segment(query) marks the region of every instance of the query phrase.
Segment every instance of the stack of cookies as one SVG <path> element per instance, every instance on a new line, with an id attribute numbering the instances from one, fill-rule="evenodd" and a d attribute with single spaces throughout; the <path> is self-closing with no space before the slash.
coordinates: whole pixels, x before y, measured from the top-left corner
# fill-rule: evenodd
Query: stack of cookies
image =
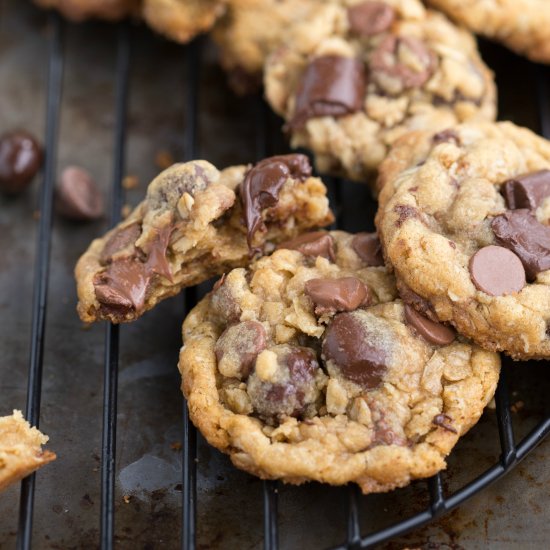
<path id="1" fill-rule="evenodd" d="M 251 165 L 218 169 L 202 159 L 172 166 L 151 182 L 145 199 L 125 221 L 92 243 L 76 266 L 80 317 L 87 322 L 103 319 L 116 323 L 132 321 L 163 299 L 217 275 L 222 277 L 185 320 L 179 365 L 191 418 L 210 444 L 230 455 L 233 464 L 260 477 L 298 483 L 313 480 L 334 484 L 357 483 L 364 493 L 386 491 L 438 472 L 461 435 L 474 425 L 494 395 L 499 376 L 501 351 L 518 360 L 550 358 L 550 142 L 510 123 L 497 123 L 493 75 L 480 58 L 472 33 L 416 0 L 230 0 L 224 2 L 144 1 L 158 17 L 177 7 L 202 11 L 211 4 L 222 6 L 213 34 L 234 89 L 243 94 L 263 80 L 268 103 L 284 119 L 291 146 L 311 150 L 318 173 L 336 175 L 369 185 L 379 202 L 376 234 L 321 230 L 333 222 L 323 182 L 313 174 L 309 158 L 299 153 L 272 157 Z M 550 7 L 540 0 L 477 1 L 431 0 L 457 22 L 500 40 L 535 59 L 549 61 Z M 163 31 L 178 39 L 176 18 Z M 513 14 L 522 9 L 521 26 Z"/>

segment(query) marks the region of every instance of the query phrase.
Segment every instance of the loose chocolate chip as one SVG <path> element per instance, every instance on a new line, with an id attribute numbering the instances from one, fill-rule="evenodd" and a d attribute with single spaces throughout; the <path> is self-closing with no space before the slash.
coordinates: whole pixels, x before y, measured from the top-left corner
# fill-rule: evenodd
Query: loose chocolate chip
<path id="1" fill-rule="evenodd" d="M 376 233 L 358 233 L 353 239 L 351 244 L 353 249 L 361 259 L 365 262 L 367 266 L 383 266 L 384 262 L 382 254 L 381 244 Z"/>
<path id="2" fill-rule="evenodd" d="M 296 250 L 306 256 L 315 257 L 320 256 L 325 258 L 332 262 L 335 262 L 334 239 L 329 233 L 322 231 L 316 231 L 314 232 L 306 233 L 292 240 L 287 241 L 277 246 L 277 249 L 285 249 Z"/>
<path id="3" fill-rule="evenodd" d="M 68 219 L 78 221 L 91 221 L 100 218 L 104 212 L 104 202 L 100 191 L 91 175 L 84 169 L 75 166 L 71 166 L 64 169 L 56 189 L 56 205 L 58 213 Z"/>
<path id="4" fill-rule="evenodd" d="M 539 171 L 530 173 L 519 176 L 504 183 L 503 192 L 508 208 L 512 210 L 524 208 L 535 209 L 542 204 L 545 198 L 550 196 L 550 170 L 541 170 Z"/>
<path id="5" fill-rule="evenodd" d="M 378 346 L 367 329 L 353 313 L 340 313 L 334 317 L 326 330 L 323 345 L 323 353 L 327 361 L 332 361 L 344 377 L 368 389 L 376 388 L 380 384 L 387 369 L 387 359 L 385 351 Z"/>
<path id="6" fill-rule="evenodd" d="M 525 270 L 521 261 L 514 253 L 507 249 L 499 246 L 490 245 L 478 250 L 470 260 L 469 267 L 471 279 L 475 286 L 480 290 L 492 296 L 500 296 L 521 291 L 526 283 Z"/>
<path id="7" fill-rule="evenodd" d="M 241 186 L 240 194 L 244 212 L 244 216 L 247 229 L 247 242 L 251 249 L 254 234 L 262 227 L 262 210 L 277 204 L 280 191 L 283 185 L 289 177 L 303 181 L 311 175 L 312 170 L 309 160 L 305 155 L 297 154 L 270 157 L 261 161 L 248 171 Z"/>
<path id="8" fill-rule="evenodd" d="M 432 344 L 442 346 L 451 344 L 454 340 L 456 336 L 454 330 L 440 323 L 432 321 L 419 313 L 406 303 L 404 307 L 405 313 L 405 317 L 408 324 L 415 328 L 418 333 L 427 341 Z"/>
<path id="9" fill-rule="evenodd" d="M 388 35 L 380 43 L 372 55 L 370 64 L 372 79 L 386 92 L 390 94 L 398 94 L 404 89 L 419 88 L 432 77 L 436 64 L 436 56 L 423 42 L 415 37 Z M 409 63 L 401 62 L 402 50 L 407 50 L 407 57 L 413 56 L 417 59 L 414 68 Z"/>
<path id="10" fill-rule="evenodd" d="M 367 79 L 364 63 L 359 59 L 332 55 L 315 58 L 307 67 L 297 88 L 295 113 L 289 124 L 291 128 L 301 128 L 311 118 L 327 116 L 339 117 L 360 111 L 363 107 Z"/>
<path id="11" fill-rule="evenodd" d="M 395 20 L 396 16 L 394 9 L 386 3 L 378 1 L 367 1 L 352 6 L 348 8 L 348 20 L 351 32 L 361 36 L 369 37 L 385 31 L 389 29 Z"/>
<path id="12" fill-rule="evenodd" d="M 434 145 L 442 143 L 453 143 L 456 145 L 460 145 L 460 140 L 459 136 L 455 131 L 451 129 L 447 129 L 437 133 L 433 136 L 432 141 Z"/>
<path id="13" fill-rule="evenodd" d="M 519 209 L 507 212 L 494 218 L 491 225 L 498 244 L 514 252 L 522 262 L 529 280 L 533 280 L 539 272 L 550 269 L 550 227 L 542 224 L 538 221 L 532 212 L 526 209 Z"/>
<path id="14" fill-rule="evenodd" d="M 141 224 L 136 222 L 128 226 L 116 230 L 109 238 L 105 244 L 100 256 L 100 263 L 104 265 L 110 262 L 115 253 L 123 249 L 136 242 L 141 233 Z"/>
<path id="15" fill-rule="evenodd" d="M 437 426 L 441 427 L 447 431 L 457 434 L 457 430 L 449 424 L 454 420 L 448 415 L 444 414 L 438 414 L 433 418 L 432 423 Z"/>
<path id="16" fill-rule="evenodd" d="M 372 300 L 370 292 L 367 286 L 361 281 L 354 277 L 347 277 L 338 279 L 324 279 L 318 278 L 307 281 L 305 285 L 305 292 L 315 304 L 315 313 L 318 315 L 346 311 L 352 311 L 363 305 L 368 305 Z"/>
<path id="17" fill-rule="evenodd" d="M 43 157 L 42 150 L 38 142 L 32 135 L 25 131 L 21 130 L 4 133 L 0 138 L 0 191 L 10 194 L 15 194 L 24 190 L 30 183 L 37 173 L 41 166 Z"/>

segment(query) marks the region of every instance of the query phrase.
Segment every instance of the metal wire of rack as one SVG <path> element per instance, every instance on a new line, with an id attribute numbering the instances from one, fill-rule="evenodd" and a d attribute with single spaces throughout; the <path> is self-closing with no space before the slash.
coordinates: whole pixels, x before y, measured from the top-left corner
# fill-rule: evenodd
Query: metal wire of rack
<path id="1" fill-rule="evenodd" d="M 51 26 L 48 75 L 45 141 L 45 164 L 40 197 L 40 220 L 37 239 L 26 415 L 32 424 L 39 425 L 43 359 L 45 338 L 52 222 L 52 210 L 59 123 L 63 86 L 64 51 L 63 46 L 63 21 L 55 14 L 50 14 Z M 350 486 L 348 495 L 347 540 L 335 549 L 371 548 L 425 525 L 455 508 L 478 492 L 506 474 L 528 455 L 550 432 L 550 419 L 548 415 L 520 440 L 516 441 L 511 420 L 507 371 L 504 367 L 496 395 L 496 411 L 501 452 L 499 461 L 473 480 L 451 494 L 445 495 L 441 474 L 426 481 L 430 504 L 420 513 L 382 529 L 362 536 L 359 518 L 362 501 L 359 491 Z M 115 537 L 115 508 L 114 504 L 117 410 L 117 384 L 119 348 L 119 326 L 107 325 L 105 334 L 103 431 L 101 465 L 100 545 L 103 550 L 113 549 Z M 119 221 L 123 199 L 122 178 L 124 174 L 127 125 L 126 121 L 131 61 L 131 30 L 126 22 L 119 25 L 116 68 L 115 127 L 113 146 L 114 157 L 110 219 L 112 226 Z M 197 433 L 189 419 L 186 404 L 183 402 L 182 521 L 181 545 L 184 550 L 192 550 L 196 547 L 197 465 Z M 198 156 L 198 132 L 200 40 L 186 47 L 184 156 L 187 160 Z M 33 475 L 22 481 L 17 542 L 18 550 L 29 550 L 32 546 L 32 536 L 35 484 Z M 264 549 L 273 550 L 278 547 L 278 482 L 264 481 L 263 487 L 264 531 Z M 541 131 L 546 137 L 550 137 L 550 101 L 548 97 L 548 73 L 541 69 L 537 74 L 537 94 Z M 257 135 L 257 156 L 271 155 L 268 132 L 268 114 L 265 105 L 259 101 Z M 332 189 L 336 211 L 340 211 L 340 182 L 334 182 Z M 196 303 L 196 293 L 192 290 L 184 293 L 187 310 Z"/>

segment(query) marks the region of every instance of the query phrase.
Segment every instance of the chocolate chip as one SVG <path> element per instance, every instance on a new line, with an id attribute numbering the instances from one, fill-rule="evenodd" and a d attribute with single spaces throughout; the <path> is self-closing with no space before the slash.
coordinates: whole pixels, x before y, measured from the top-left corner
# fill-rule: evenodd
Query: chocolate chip
<path id="1" fill-rule="evenodd" d="M 432 141 L 434 145 L 442 143 L 453 143 L 456 145 L 460 145 L 460 140 L 459 136 L 456 131 L 451 129 L 447 129 L 437 133 L 433 136 Z"/>
<path id="2" fill-rule="evenodd" d="M 405 89 L 418 88 L 428 81 L 434 71 L 436 64 L 436 56 L 422 41 L 414 37 L 388 35 L 380 43 L 372 55 L 370 65 L 372 79 L 386 92 L 390 94 L 399 94 Z M 407 60 L 411 56 L 415 58 L 414 68 Z M 406 51 L 406 60 L 401 59 Z"/>
<path id="3" fill-rule="evenodd" d="M 302 181 L 310 177 L 312 170 L 309 160 L 305 155 L 297 154 L 270 157 L 261 161 L 248 171 L 241 186 L 240 194 L 244 212 L 244 216 L 247 229 L 247 241 L 250 249 L 252 246 L 253 235 L 262 227 L 262 210 L 277 204 L 280 190 L 289 177 Z"/>
<path id="4" fill-rule="evenodd" d="M 56 207 L 59 214 L 71 220 L 78 221 L 91 221 L 100 218 L 104 212 L 104 202 L 100 191 L 91 175 L 84 169 L 75 166 L 71 166 L 64 169 L 56 189 Z"/>
<path id="5" fill-rule="evenodd" d="M 541 170 L 539 171 L 530 173 L 519 176 L 504 183 L 503 192 L 508 208 L 512 210 L 524 208 L 535 209 L 542 204 L 545 198 L 550 196 L 550 170 Z"/>
<path id="6" fill-rule="evenodd" d="M 141 224 L 136 222 L 122 228 L 116 229 L 106 242 L 100 256 L 100 263 L 104 265 L 110 262 L 114 254 L 136 242 L 141 233 Z"/>
<path id="7" fill-rule="evenodd" d="M 492 296 L 500 296 L 521 291 L 526 283 L 525 274 L 525 270 L 519 258 L 514 253 L 507 249 L 499 246 L 490 245 L 478 250 L 470 260 L 469 267 L 471 279 L 475 286 L 480 290 Z"/>
<path id="8" fill-rule="evenodd" d="M 233 293 L 232 288 L 227 281 L 227 276 L 224 274 L 215 284 L 210 298 L 212 307 L 215 312 L 228 322 L 233 323 L 239 321 L 242 313 L 241 307 Z"/>
<path id="9" fill-rule="evenodd" d="M 384 262 L 382 254 L 381 244 L 376 233 L 358 233 L 353 239 L 351 245 L 353 249 L 361 259 L 365 262 L 367 266 L 383 266 Z"/>
<path id="10" fill-rule="evenodd" d="M 442 346 L 449 345 L 455 340 L 456 334 L 452 329 L 440 323 L 432 321 L 419 313 L 406 303 L 404 307 L 405 314 L 405 318 L 408 324 L 415 328 L 418 333 L 427 341 L 431 344 Z"/>
<path id="11" fill-rule="evenodd" d="M 425 317 L 435 322 L 438 321 L 431 304 L 426 300 L 411 290 L 401 279 L 397 279 L 397 288 L 400 296 L 404 303 L 411 306 Z"/>
<path id="12" fill-rule="evenodd" d="M 369 37 L 385 31 L 389 29 L 395 20 L 396 16 L 394 9 L 386 3 L 378 1 L 367 1 L 352 6 L 348 8 L 348 20 L 351 32 L 361 36 Z"/>
<path id="13" fill-rule="evenodd" d="M 301 128 L 311 118 L 327 116 L 339 117 L 360 111 L 363 107 L 367 79 L 364 63 L 359 59 L 331 55 L 316 58 L 312 60 L 305 70 L 296 92 L 296 105 L 294 115 L 288 126 L 294 128 Z"/>
<path id="14" fill-rule="evenodd" d="M 215 352 L 219 367 L 220 372 L 225 376 L 241 378 L 247 378 L 253 367 L 257 356 L 266 346 L 266 333 L 262 324 L 256 321 L 249 320 L 230 326 L 222 333 L 215 346 Z"/>
<path id="15" fill-rule="evenodd" d="M 326 330 L 322 349 L 326 361 L 331 361 L 344 377 L 368 389 L 374 389 L 380 384 L 387 369 L 387 358 L 386 353 L 374 339 L 372 335 L 356 313 L 340 313 L 334 317 Z"/>
<path id="16" fill-rule="evenodd" d="M 372 300 L 370 292 L 367 286 L 361 281 L 354 277 L 346 277 L 337 279 L 322 279 L 320 278 L 308 280 L 305 285 L 305 293 L 312 300 L 315 305 L 315 312 L 317 315 L 332 314 L 336 312 L 348 311 L 352 311 L 363 305 L 368 305 Z"/>
<path id="17" fill-rule="evenodd" d="M 314 232 L 306 233 L 294 239 L 282 243 L 277 246 L 277 249 L 283 249 L 296 250 L 306 256 L 312 257 L 316 257 L 320 256 L 325 258 L 332 262 L 335 262 L 334 239 L 330 234 L 324 231 L 316 231 Z"/>
<path id="18" fill-rule="evenodd" d="M 418 217 L 418 212 L 417 208 L 407 205 L 395 205 L 394 210 L 398 215 L 398 219 L 396 222 L 396 227 L 401 227 L 404 222 L 408 219 Z"/>
<path id="19" fill-rule="evenodd" d="M 37 140 L 30 134 L 23 130 L 17 130 L 3 134 L 0 138 L 0 191 L 10 194 L 15 194 L 22 191 L 28 186 L 39 170 L 42 164 L 43 155 L 42 150 Z"/>
<path id="20" fill-rule="evenodd" d="M 448 415 L 444 414 L 438 414 L 433 418 L 432 422 L 433 424 L 442 428 L 452 433 L 457 434 L 457 430 L 449 424 L 454 420 Z"/>
<path id="21" fill-rule="evenodd" d="M 507 212 L 494 218 L 491 224 L 497 243 L 515 253 L 522 262 L 529 280 L 533 280 L 537 274 L 550 268 L 550 227 L 540 224 L 532 212 L 526 209 L 520 209 Z"/>

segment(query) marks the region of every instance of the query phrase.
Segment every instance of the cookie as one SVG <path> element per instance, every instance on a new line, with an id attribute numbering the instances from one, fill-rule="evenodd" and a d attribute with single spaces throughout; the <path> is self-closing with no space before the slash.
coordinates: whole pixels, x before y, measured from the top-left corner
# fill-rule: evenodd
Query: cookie
<path id="1" fill-rule="evenodd" d="M 416 0 L 368 1 L 342 0 L 319 4 L 314 20 L 290 32 L 284 45 L 270 56 L 266 64 L 264 80 L 268 102 L 285 119 L 292 146 L 310 148 L 314 153 L 319 171 L 347 177 L 354 180 L 366 181 L 386 155 L 390 145 L 406 132 L 417 129 L 431 129 L 437 131 L 469 119 L 495 119 L 495 88 L 492 75 L 480 59 L 473 36 L 466 31 L 453 25 L 441 14 L 427 10 Z"/>
<path id="2" fill-rule="evenodd" d="M 516 52 L 538 62 L 550 63 L 550 4 L 545 0 L 501 0 L 497 2 L 477 0 L 427 0 L 435 7 L 448 14 L 451 18 L 475 32 L 488 38 L 497 40 Z"/>
<path id="3" fill-rule="evenodd" d="M 78 262 L 75 271 L 79 301 L 77 310 L 84 323 L 106 318 L 116 324 L 134 320 L 161 300 L 177 294 L 182 288 L 199 283 L 233 268 L 246 265 L 254 253 L 273 250 L 275 243 L 294 237 L 305 230 L 330 224 L 333 220 L 323 183 L 317 178 L 311 177 L 311 167 L 307 158 L 301 154 L 267 158 L 253 166 L 238 166 L 219 171 L 207 161 L 196 161 L 175 165 L 161 173 L 149 186 L 146 197 L 125 220 L 101 238 L 94 240 Z"/>
<path id="4" fill-rule="evenodd" d="M 338 485 L 355 481 L 365 493 L 385 491 L 408 484 L 413 479 L 431 476 L 445 467 L 445 458 L 460 437 L 476 422 L 495 391 L 500 367 L 499 356 L 469 343 L 447 326 L 432 322 L 398 299 L 393 278 L 380 263 L 377 239 L 368 234 L 353 235 L 342 232 L 316 233 L 282 245 L 272 255 L 258 260 L 247 269 L 235 269 L 221 279 L 210 294 L 201 301 L 184 322 L 179 365 L 191 418 L 208 442 L 229 455 L 234 465 L 262 478 L 278 479 L 297 484 L 312 480 Z"/>
<path id="5" fill-rule="evenodd" d="M 424 314 L 455 326 L 458 331 L 487 349 L 504 351 L 516 359 L 550 358 L 550 143 L 526 129 L 505 122 L 467 124 L 433 135 L 428 132 L 415 132 L 399 141 L 381 166 L 380 207 L 376 221 L 386 258 L 394 268 L 403 298 Z"/>
<path id="6" fill-rule="evenodd" d="M 45 8 L 54 8 L 61 12 L 64 16 L 73 21 L 82 21 L 89 18 L 100 18 L 110 20 L 118 20 L 132 14 L 137 14 L 139 11 L 141 0 L 33 0 L 38 5 Z"/>
<path id="7" fill-rule="evenodd" d="M 0 492 L 9 485 L 22 479 L 46 464 L 55 460 L 56 456 L 52 451 L 42 451 L 41 446 L 47 443 L 49 438 L 41 433 L 37 428 L 31 427 L 29 423 L 25 421 L 20 411 L 14 410 L 12 416 L 0 417 Z"/>

